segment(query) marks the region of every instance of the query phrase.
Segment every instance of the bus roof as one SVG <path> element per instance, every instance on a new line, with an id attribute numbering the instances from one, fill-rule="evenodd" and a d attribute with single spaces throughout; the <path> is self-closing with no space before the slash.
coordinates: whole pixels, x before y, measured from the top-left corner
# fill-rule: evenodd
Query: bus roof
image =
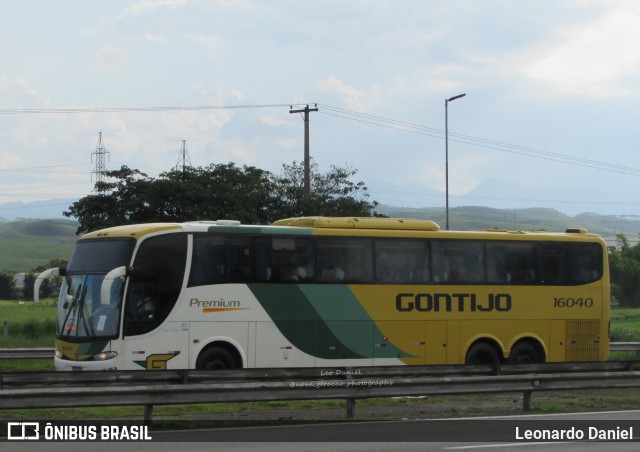
<path id="1" fill-rule="evenodd" d="M 472 231 L 441 231 L 438 224 L 430 220 L 372 217 L 332 217 L 313 216 L 282 219 L 267 226 L 241 225 L 239 221 L 227 220 L 205 221 L 197 221 L 181 223 L 155 223 L 128 225 L 107 228 L 85 234 L 80 239 L 111 238 L 131 238 L 138 239 L 144 236 L 164 231 L 209 232 L 217 231 L 221 233 L 310 234 L 320 234 L 340 235 L 339 231 L 343 230 L 348 235 L 386 235 L 395 231 L 405 237 L 412 236 L 412 232 L 423 233 L 433 233 L 445 236 L 483 239 L 491 235 L 504 238 L 517 236 L 542 237 L 573 237 L 578 240 L 589 237 L 600 238 L 595 234 L 590 234 L 584 229 L 578 228 L 566 229 L 564 233 L 543 231 L 512 231 L 498 228 Z"/>
<path id="2" fill-rule="evenodd" d="M 170 230 L 181 230 L 182 228 L 181 224 L 177 223 L 150 223 L 146 224 L 125 225 L 107 228 L 87 233 L 81 236 L 82 239 L 102 238 L 113 238 L 117 237 L 124 238 L 124 237 L 137 239 L 148 234 L 158 232 Z"/>
<path id="3" fill-rule="evenodd" d="M 430 220 L 412 219 L 384 218 L 380 217 L 304 217 L 283 219 L 272 223 L 275 226 L 293 226 L 317 228 L 356 229 L 412 230 L 429 231 L 438 231 L 440 228 L 438 224 Z"/>

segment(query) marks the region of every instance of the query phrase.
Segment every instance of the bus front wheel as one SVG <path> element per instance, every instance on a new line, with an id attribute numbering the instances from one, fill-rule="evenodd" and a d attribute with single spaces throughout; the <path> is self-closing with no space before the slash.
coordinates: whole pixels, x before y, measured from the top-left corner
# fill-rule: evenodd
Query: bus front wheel
<path id="1" fill-rule="evenodd" d="M 237 367 L 236 360 L 231 352 L 225 348 L 220 346 L 211 346 L 203 351 L 199 356 L 196 363 L 196 370 L 226 370 L 239 368 Z"/>

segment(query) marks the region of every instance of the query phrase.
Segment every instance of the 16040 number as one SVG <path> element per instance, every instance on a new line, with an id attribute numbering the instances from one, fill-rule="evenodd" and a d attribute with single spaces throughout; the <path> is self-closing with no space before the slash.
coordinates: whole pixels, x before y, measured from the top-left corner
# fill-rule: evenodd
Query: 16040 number
<path id="1" fill-rule="evenodd" d="M 562 308 L 563 307 L 571 308 L 572 307 L 592 307 L 595 301 L 591 298 L 576 298 L 568 297 L 569 298 L 562 297 L 559 298 L 554 298 L 554 307 Z"/>

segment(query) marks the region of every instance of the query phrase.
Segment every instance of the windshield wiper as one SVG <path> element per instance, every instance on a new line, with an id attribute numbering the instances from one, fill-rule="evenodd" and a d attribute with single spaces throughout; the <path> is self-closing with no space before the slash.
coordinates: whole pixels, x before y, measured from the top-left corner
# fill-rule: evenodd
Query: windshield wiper
<path id="1" fill-rule="evenodd" d="M 91 338 L 96 336 L 91 319 L 87 317 L 85 310 L 86 306 L 85 303 L 86 297 L 86 293 L 88 288 L 88 284 L 85 284 L 82 291 L 81 301 L 80 301 L 78 306 L 79 312 L 79 320 L 81 320 L 86 331 Z"/>
<path id="2" fill-rule="evenodd" d="M 80 284 L 74 296 L 71 304 L 68 308 L 67 313 L 61 326 L 61 337 L 70 337 L 72 332 L 75 331 L 75 337 L 80 335 L 79 327 L 81 322 L 87 334 L 95 338 L 95 332 L 93 326 L 85 313 L 85 299 L 88 288 L 88 284 L 85 283 L 80 283 Z M 71 317 L 75 310 L 77 316 L 72 318 Z"/>

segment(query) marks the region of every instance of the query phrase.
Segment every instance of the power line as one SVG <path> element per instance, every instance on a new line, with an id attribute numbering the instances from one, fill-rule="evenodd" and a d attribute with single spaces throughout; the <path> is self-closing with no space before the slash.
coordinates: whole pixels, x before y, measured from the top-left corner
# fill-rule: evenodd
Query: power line
<path id="1" fill-rule="evenodd" d="M 223 105 L 185 106 L 166 106 L 144 107 L 84 107 L 44 108 L 16 108 L 0 109 L 0 114 L 12 115 L 33 114 L 65 114 L 88 113 L 115 113 L 138 112 L 161 112 L 184 111 L 219 110 L 243 109 L 275 108 L 305 105 L 306 104 L 295 104 L 288 103 L 284 104 L 254 104 L 227 106 Z"/>
<path id="2" fill-rule="evenodd" d="M 474 146 L 536 158 L 568 164 L 636 176 L 640 176 L 640 169 L 631 167 L 588 159 L 563 154 L 540 150 L 528 147 L 451 132 L 449 132 L 449 140 Z M 320 104 L 323 108 L 321 114 L 328 115 L 350 120 L 436 138 L 444 139 L 445 131 L 420 125 L 369 114 L 362 113 L 337 107 Z"/>
<path id="3" fill-rule="evenodd" d="M 532 148 L 453 132 L 449 132 L 450 140 L 456 142 L 484 148 L 567 164 L 636 176 L 640 175 L 640 169 L 636 168 L 557 153 Z M 0 109 L 0 114 L 12 115 L 31 114 L 64 114 L 89 113 L 162 112 L 247 109 L 275 108 L 304 106 L 309 104 L 278 103 L 274 104 L 216 105 L 186 106 L 119 107 L 81 107 Z M 324 104 L 315 104 L 323 107 L 322 114 L 426 136 L 443 139 L 444 131 L 439 129 L 380 116 L 367 114 Z"/>
<path id="4" fill-rule="evenodd" d="M 8 168 L 0 169 L 0 172 L 33 172 L 33 170 L 47 170 L 52 168 L 56 168 L 76 166 L 82 163 L 71 163 L 69 164 L 51 165 L 43 166 L 39 166 L 20 168 Z"/>

